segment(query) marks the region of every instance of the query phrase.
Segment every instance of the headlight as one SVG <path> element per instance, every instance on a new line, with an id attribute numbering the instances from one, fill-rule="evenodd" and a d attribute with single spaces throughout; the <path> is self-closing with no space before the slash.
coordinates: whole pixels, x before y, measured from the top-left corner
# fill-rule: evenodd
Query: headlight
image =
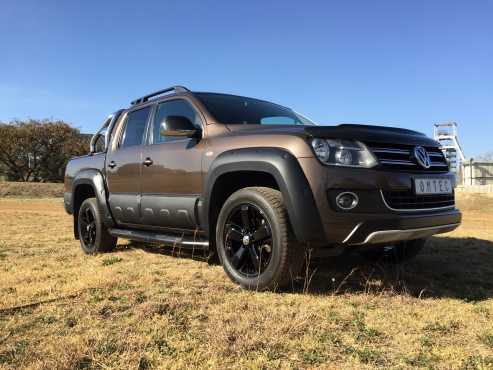
<path id="1" fill-rule="evenodd" d="M 358 141 L 313 138 L 311 142 L 312 147 L 316 155 L 321 162 L 328 165 L 369 168 L 373 167 L 377 164 L 377 160 L 364 144 Z"/>
<path id="2" fill-rule="evenodd" d="M 317 156 L 322 162 L 326 163 L 328 162 L 330 158 L 330 154 L 331 154 L 329 145 L 326 140 L 322 139 L 318 139 L 316 138 L 312 140 L 312 146 Z"/>

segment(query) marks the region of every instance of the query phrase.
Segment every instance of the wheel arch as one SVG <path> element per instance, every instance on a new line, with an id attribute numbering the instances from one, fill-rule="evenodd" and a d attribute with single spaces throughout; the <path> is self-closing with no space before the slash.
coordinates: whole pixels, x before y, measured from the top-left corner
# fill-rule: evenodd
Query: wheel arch
<path id="1" fill-rule="evenodd" d="M 241 188 L 251 186 L 265 186 L 275 188 L 281 192 L 287 211 L 292 228 L 298 241 L 303 242 L 317 241 L 321 228 L 320 217 L 310 187 L 302 169 L 296 157 L 286 150 L 278 148 L 247 148 L 228 151 L 223 153 L 216 158 L 209 169 L 205 183 L 203 204 L 199 213 L 200 221 L 212 241 L 214 237 L 214 229 L 218 211 L 228 196 Z M 226 182 L 228 186 L 226 195 L 218 191 Z M 241 179 L 245 174 L 249 179 Z"/>
<path id="2" fill-rule="evenodd" d="M 114 226 L 114 221 L 107 203 L 107 191 L 103 175 L 100 171 L 93 169 L 87 169 L 79 172 L 74 178 L 72 185 L 72 198 L 71 202 L 73 211 L 74 229 L 74 235 L 76 239 L 79 239 L 77 224 L 78 220 L 78 212 L 81 205 L 84 200 L 91 197 L 95 197 L 97 200 L 99 208 L 101 211 L 105 225 L 109 227 Z"/>

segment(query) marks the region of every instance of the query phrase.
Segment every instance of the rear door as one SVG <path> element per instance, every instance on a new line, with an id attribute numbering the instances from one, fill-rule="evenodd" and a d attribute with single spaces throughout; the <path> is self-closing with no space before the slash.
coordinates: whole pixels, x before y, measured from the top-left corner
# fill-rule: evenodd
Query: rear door
<path id="1" fill-rule="evenodd" d="M 151 111 L 151 106 L 147 106 L 127 113 L 123 120 L 121 128 L 114 133 L 118 136 L 118 141 L 108 149 L 106 161 L 106 172 L 109 195 L 109 202 L 110 208 L 115 219 L 118 224 L 126 224 L 131 225 L 140 223 L 141 181 L 143 144 L 145 140 L 145 134 Z"/>

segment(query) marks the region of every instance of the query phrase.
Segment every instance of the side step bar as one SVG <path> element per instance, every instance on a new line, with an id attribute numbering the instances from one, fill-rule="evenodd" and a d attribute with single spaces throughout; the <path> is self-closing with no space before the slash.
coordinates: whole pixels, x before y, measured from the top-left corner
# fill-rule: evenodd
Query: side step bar
<path id="1" fill-rule="evenodd" d="M 150 231 L 146 231 L 122 229 L 113 228 L 108 230 L 111 235 L 118 237 L 135 241 L 144 242 L 161 243 L 173 246 L 177 245 L 184 248 L 197 249 L 197 248 L 206 250 L 209 246 L 209 242 L 192 235 L 183 235 L 179 236 L 171 234 L 161 234 Z"/>

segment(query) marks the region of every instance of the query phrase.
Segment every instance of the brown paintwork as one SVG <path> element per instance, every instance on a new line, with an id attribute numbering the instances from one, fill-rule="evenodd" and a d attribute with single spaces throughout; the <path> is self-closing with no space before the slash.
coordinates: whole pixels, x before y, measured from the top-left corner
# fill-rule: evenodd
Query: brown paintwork
<path id="1" fill-rule="evenodd" d="M 145 145 L 121 149 L 117 145 L 126 116 L 119 119 L 114 132 L 107 155 L 106 168 L 108 176 L 108 186 L 110 193 L 136 192 L 136 185 L 131 182 L 136 181 L 142 173 L 143 179 L 141 193 L 166 194 L 200 194 L 203 189 L 203 178 L 207 173 L 208 169 L 215 158 L 224 151 L 247 147 L 275 147 L 287 150 L 298 158 L 314 156 L 305 139 L 300 136 L 294 136 L 288 132 L 284 132 L 279 128 L 270 133 L 259 125 L 252 125 L 248 127 L 237 125 L 226 126 L 213 120 L 199 101 L 188 96 L 181 96 L 193 105 L 201 114 L 204 123 L 202 140 L 185 139 L 152 145 Z M 107 167 L 111 160 L 115 161 L 119 168 L 120 162 L 126 166 L 123 177 L 118 181 L 113 175 L 116 171 Z M 155 163 L 148 167 L 142 165 L 143 160 L 148 157 Z M 160 102 L 177 98 L 174 96 L 157 101 Z"/>
<path id="2" fill-rule="evenodd" d="M 127 114 L 122 114 L 116 123 L 104 161 L 104 154 L 86 156 L 70 162 L 66 172 L 65 191 L 70 193 L 73 178 L 80 171 L 91 167 L 106 175 L 110 207 L 117 223 L 135 227 L 140 224 L 140 228 L 193 229 L 199 223 L 195 216 L 195 201 L 204 197 L 204 183 L 213 162 L 220 154 L 234 149 L 251 148 L 279 148 L 292 154 L 297 160 L 309 185 L 321 221 L 323 238 L 333 243 L 341 243 L 358 222 L 379 219 L 385 224 L 396 218 L 387 209 L 378 214 L 360 214 L 358 218 L 351 214 L 334 211 L 328 203 L 327 189 L 350 189 L 373 190 L 410 189 L 413 174 L 405 173 L 330 167 L 324 166 L 315 157 L 302 127 L 285 126 L 235 125 L 215 122 L 200 101 L 190 93 L 178 93 L 131 107 L 126 112 L 173 99 L 185 99 L 201 114 L 202 124 L 202 138 L 186 138 L 154 145 L 145 144 L 122 149 L 117 146 Z M 390 132 L 385 140 L 422 141 L 424 145 L 435 145 L 432 140 L 407 133 Z M 366 132 L 366 128 L 349 129 L 340 126 L 333 129 L 336 134 L 361 135 L 374 139 L 380 134 Z M 402 222 L 426 223 L 426 218 L 421 221 L 403 217 Z M 171 217 L 157 218 L 163 212 L 171 211 Z M 142 163 L 148 157 L 154 163 L 148 167 Z M 176 196 L 183 200 L 183 207 L 174 203 Z M 114 168 L 107 167 L 112 160 L 118 165 Z M 452 177 L 450 173 L 443 173 L 435 176 Z M 427 222 L 439 222 L 440 215 Z M 460 219 L 460 213 L 454 215 Z M 444 213 L 444 219 L 450 216 Z M 126 208 L 133 210 L 129 213 Z"/>

